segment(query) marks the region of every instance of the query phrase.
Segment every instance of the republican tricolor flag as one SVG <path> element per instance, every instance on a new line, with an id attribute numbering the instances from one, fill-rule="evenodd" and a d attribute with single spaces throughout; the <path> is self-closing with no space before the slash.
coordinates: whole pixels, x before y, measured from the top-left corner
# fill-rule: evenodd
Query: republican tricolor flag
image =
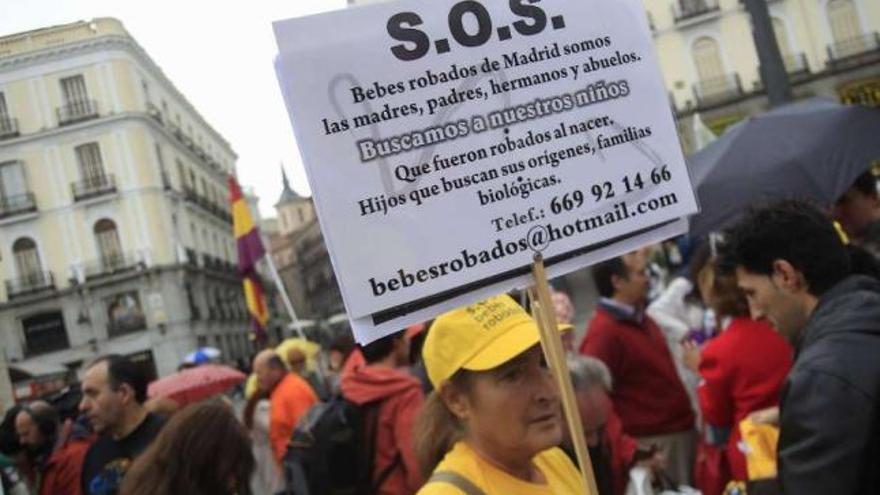
<path id="1" fill-rule="evenodd" d="M 243 278 L 243 287 L 248 311 L 251 316 L 253 328 L 258 342 L 265 339 L 265 331 L 269 316 L 264 291 L 256 270 L 257 263 L 266 253 L 260 235 L 258 227 L 254 225 L 253 219 L 247 203 L 243 196 L 239 185 L 234 177 L 230 176 L 228 180 L 232 207 L 234 236 L 236 240 L 238 256 L 238 274 Z"/>

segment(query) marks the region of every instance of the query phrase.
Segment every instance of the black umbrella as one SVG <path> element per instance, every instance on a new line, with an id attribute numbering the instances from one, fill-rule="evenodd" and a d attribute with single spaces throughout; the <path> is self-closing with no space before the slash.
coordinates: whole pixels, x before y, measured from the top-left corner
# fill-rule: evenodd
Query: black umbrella
<path id="1" fill-rule="evenodd" d="M 786 198 L 810 199 L 829 206 L 851 186 L 857 176 L 866 170 L 874 160 L 880 160 L 880 110 L 856 105 L 845 106 L 826 99 L 817 98 L 778 108 L 735 125 L 704 149 L 689 158 L 691 174 L 702 210 L 691 218 L 690 234 L 699 237 L 720 229 L 733 221 L 749 206 Z"/>

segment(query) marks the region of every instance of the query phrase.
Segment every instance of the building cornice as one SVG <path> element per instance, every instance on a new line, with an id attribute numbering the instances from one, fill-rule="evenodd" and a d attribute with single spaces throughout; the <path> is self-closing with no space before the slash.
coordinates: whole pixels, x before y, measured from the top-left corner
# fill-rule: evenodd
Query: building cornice
<path id="1" fill-rule="evenodd" d="M 207 122 L 189 101 L 175 86 L 141 46 L 132 37 L 110 34 L 88 39 L 58 45 L 51 47 L 0 57 L 0 72 L 8 72 L 14 70 L 23 69 L 69 58 L 74 55 L 96 53 L 112 50 L 122 50 L 130 55 L 153 75 L 180 103 L 215 139 L 225 147 L 225 151 L 233 156 L 233 160 L 237 160 L 237 155 L 227 140 Z"/>

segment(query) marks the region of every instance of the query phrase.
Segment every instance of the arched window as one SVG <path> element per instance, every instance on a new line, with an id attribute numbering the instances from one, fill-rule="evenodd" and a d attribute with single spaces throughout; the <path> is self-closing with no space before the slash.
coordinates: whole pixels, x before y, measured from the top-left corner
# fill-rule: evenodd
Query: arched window
<path id="1" fill-rule="evenodd" d="M 845 57 L 863 52 L 866 48 L 866 41 L 862 37 L 862 31 L 856 8 L 852 0 L 830 0 L 827 6 L 827 13 L 832 36 L 835 48 L 834 55 L 838 57 Z"/>
<path id="2" fill-rule="evenodd" d="M 724 77 L 724 70 L 719 47 L 717 42 L 713 39 L 708 37 L 702 37 L 695 42 L 693 46 L 693 56 L 699 80 L 702 81 L 712 81 Z"/>
<path id="3" fill-rule="evenodd" d="M 97 221 L 94 227 L 94 233 L 101 264 L 105 268 L 114 269 L 119 267 L 124 263 L 121 245 L 116 224 L 112 220 L 106 219 Z"/>
<path id="4" fill-rule="evenodd" d="M 43 276 L 42 269 L 36 244 L 31 238 L 24 237 L 16 240 L 13 246 L 13 253 L 15 261 L 15 267 L 20 278 L 37 284 Z"/>

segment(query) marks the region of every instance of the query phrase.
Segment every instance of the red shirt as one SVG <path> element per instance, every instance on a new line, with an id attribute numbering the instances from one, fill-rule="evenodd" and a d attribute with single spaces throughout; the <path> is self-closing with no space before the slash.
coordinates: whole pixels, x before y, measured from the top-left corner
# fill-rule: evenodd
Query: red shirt
<path id="1" fill-rule="evenodd" d="M 705 421 L 714 426 L 731 428 L 727 449 L 728 460 L 734 480 L 748 480 L 745 458 L 737 446 L 741 438 L 739 422 L 752 412 L 778 405 L 782 385 L 792 365 L 792 349 L 784 339 L 766 323 L 746 318 L 737 318 L 717 337 L 706 344 L 701 353 L 699 371 L 703 380 L 698 389 L 699 402 Z"/>
<path id="2" fill-rule="evenodd" d="M 686 431 L 694 427 L 694 415 L 686 392 L 681 382 L 664 336 L 654 322 L 646 314 L 639 323 L 635 319 L 617 317 L 600 305 L 588 326 L 586 336 L 580 347 L 580 353 L 599 358 L 608 366 L 613 378 L 613 389 L 611 396 L 615 410 L 622 422 L 625 432 L 636 437 L 660 435 Z"/>

